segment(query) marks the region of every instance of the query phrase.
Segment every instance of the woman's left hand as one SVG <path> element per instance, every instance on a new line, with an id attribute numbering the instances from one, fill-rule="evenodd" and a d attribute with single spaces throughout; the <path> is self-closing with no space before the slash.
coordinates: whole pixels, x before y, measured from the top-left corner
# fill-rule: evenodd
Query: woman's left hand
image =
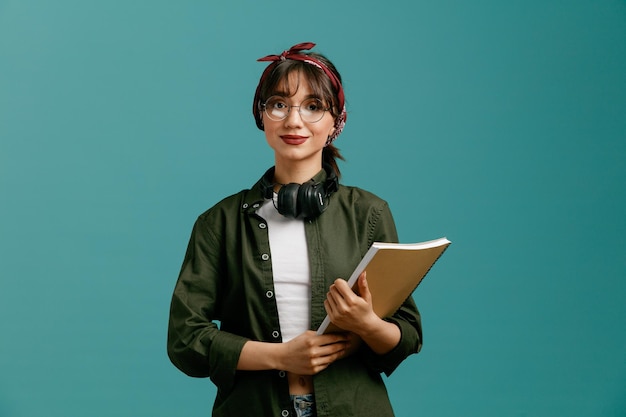
<path id="1" fill-rule="evenodd" d="M 332 323 L 345 330 L 361 335 L 374 325 L 379 319 L 374 312 L 372 306 L 372 297 L 367 284 L 366 274 L 364 271 L 359 277 L 357 281 L 358 295 L 353 291 L 344 279 L 338 279 L 331 285 L 324 304 L 328 315 Z"/>
<path id="2" fill-rule="evenodd" d="M 358 277 L 358 295 L 351 289 L 345 280 L 337 279 L 331 286 L 324 303 L 326 311 L 332 323 L 341 328 L 357 335 L 376 353 L 384 354 L 392 350 L 400 342 L 401 332 L 397 325 L 379 318 L 373 310 L 372 297 L 368 286 L 365 271 Z M 348 351 L 352 352 L 357 348 L 358 344 L 354 344 Z M 356 339 L 358 343 L 361 341 Z"/>

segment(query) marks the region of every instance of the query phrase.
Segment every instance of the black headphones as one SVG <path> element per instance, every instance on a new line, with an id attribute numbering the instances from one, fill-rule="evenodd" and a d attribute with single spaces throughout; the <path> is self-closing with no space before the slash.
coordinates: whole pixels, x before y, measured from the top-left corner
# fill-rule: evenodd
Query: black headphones
<path id="1" fill-rule="evenodd" d="M 312 179 L 302 184 L 292 183 L 282 185 L 278 192 L 278 196 L 275 205 L 279 213 L 289 218 L 304 219 L 310 220 L 315 218 L 325 211 L 329 203 L 329 198 L 334 192 L 338 190 L 338 179 L 334 170 L 330 165 L 324 164 L 324 170 L 326 171 L 327 177 L 323 183 L 316 182 Z M 262 177 L 260 183 L 264 198 L 273 199 L 273 195 L 275 182 L 273 182 L 275 168 L 271 167 Z"/>

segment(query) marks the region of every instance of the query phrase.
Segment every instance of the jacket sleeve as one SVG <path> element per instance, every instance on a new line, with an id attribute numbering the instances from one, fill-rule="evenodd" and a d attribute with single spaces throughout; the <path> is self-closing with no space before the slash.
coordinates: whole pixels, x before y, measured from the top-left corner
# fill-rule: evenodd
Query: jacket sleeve
<path id="1" fill-rule="evenodd" d="M 378 372 L 384 372 L 388 377 L 407 356 L 420 352 L 422 345 L 422 330 L 420 314 L 412 297 L 410 295 L 398 310 L 390 317 L 383 318 L 387 321 L 394 323 L 398 326 L 401 332 L 401 337 L 397 346 L 389 352 L 383 355 L 379 355 L 375 353 L 365 345 L 362 350 L 363 357 L 369 367 Z M 397 242 L 398 238 L 394 220 L 388 206 L 385 202 L 378 210 L 374 210 L 369 219 L 370 237 L 369 245 L 376 241 L 385 242 Z"/>
<path id="2" fill-rule="evenodd" d="M 178 280 L 175 287 L 171 301 L 167 343 L 167 352 L 172 363 L 185 374 L 194 377 L 209 377 L 220 389 L 227 390 L 231 388 L 234 382 L 235 372 L 241 350 L 248 339 L 220 330 L 216 322 L 220 320 L 220 296 L 223 278 L 223 257 L 220 242 L 200 217 L 194 226 Z"/>

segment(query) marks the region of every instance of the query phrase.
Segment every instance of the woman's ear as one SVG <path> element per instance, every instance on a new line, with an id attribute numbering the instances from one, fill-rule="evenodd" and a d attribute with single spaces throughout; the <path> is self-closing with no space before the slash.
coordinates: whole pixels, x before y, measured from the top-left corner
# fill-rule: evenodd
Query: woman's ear
<path id="1" fill-rule="evenodd" d="M 325 144 L 325 147 L 331 144 L 332 142 L 332 138 L 335 131 L 335 130 L 334 126 L 330 131 Z"/>
<path id="2" fill-rule="evenodd" d="M 328 136 L 328 138 L 332 137 L 334 134 L 336 130 L 336 128 L 334 125 L 330 130 Z"/>

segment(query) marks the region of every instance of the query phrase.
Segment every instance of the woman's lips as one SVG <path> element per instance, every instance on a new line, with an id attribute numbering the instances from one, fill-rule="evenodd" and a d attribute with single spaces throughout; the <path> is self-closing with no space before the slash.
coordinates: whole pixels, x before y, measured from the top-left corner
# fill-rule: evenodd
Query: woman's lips
<path id="1" fill-rule="evenodd" d="M 307 138 L 306 136 L 294 135 L 280 135 L 281 139 L 286 143 L 292 145 L 299 145 L 305 142 L 306 142 Z"/>

